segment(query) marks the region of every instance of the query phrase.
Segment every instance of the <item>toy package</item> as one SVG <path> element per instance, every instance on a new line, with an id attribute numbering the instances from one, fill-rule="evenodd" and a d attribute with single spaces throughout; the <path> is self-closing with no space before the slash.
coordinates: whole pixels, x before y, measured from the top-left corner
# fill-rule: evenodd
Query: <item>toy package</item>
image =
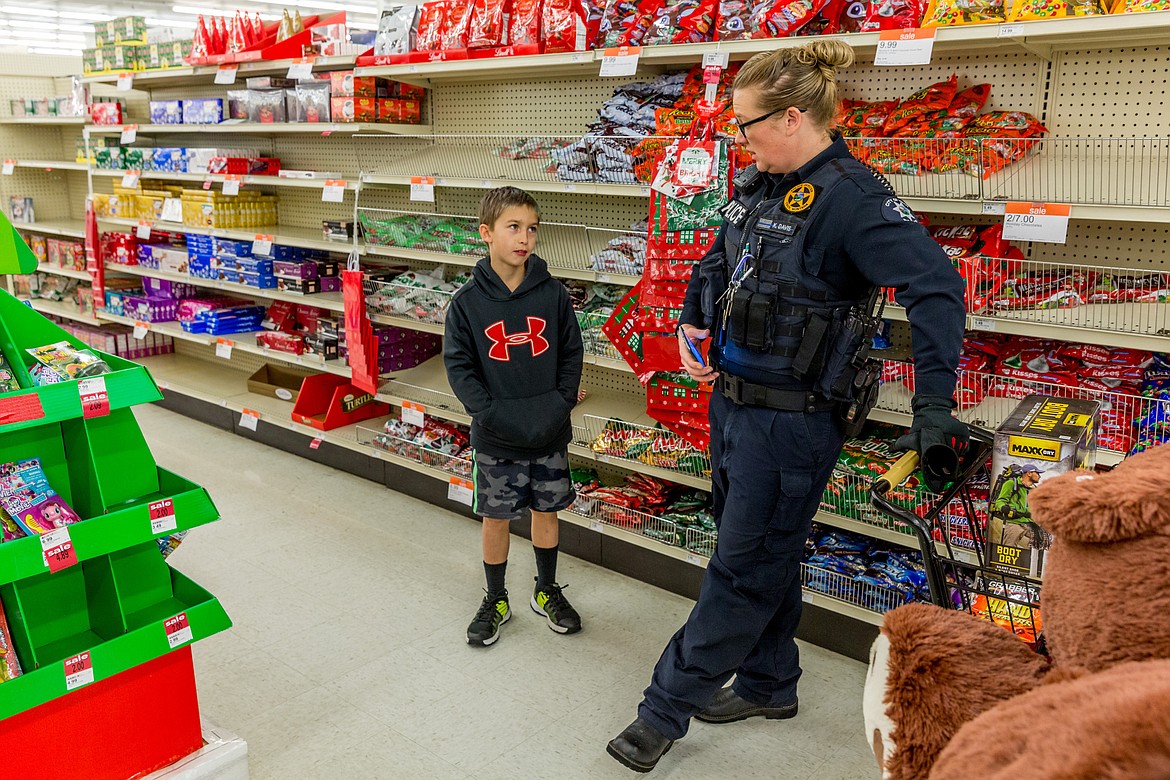
<path id="1" fill-rule="evenodd" d="M 5 615 L 3 604 L 0 602 L 0 683 L 20 677 L 22 671 L 12 641 L 12 634 Z"/>
<path id="2" fill-rule="evenodd" d="M 109 366 L 89 349 L 77 349 L 64 340 L 53 344 L 27 350 L 44 368 L 57 375 L 63 381 L 95 376 L 111 372 Z"/>
<path id="3" fill-rule="evenodd" d="M 35 221 L 35 211 L 32 197 L 15 195 L 9 197 L 11 221 L 15 223 L 30 223 Z"/>
<path id="4" fill-rule="evenodd" d="M 81 521 L 81 517 L 71 508 L 67 502 L 52 489 L 37 458 L 23 461 L 3 464 L 0 468 L 0 507 L 29 535 L 40 535 Z"/>
<path id="5" fill-rule="evenodd" d="M 992 459 L 992 482 L 986 545 L 988 565 L 1001 571 L 1037 578 L 1042 575 L 1044 553 L 1050 545 L 1050 534 L 1033 521 L 1027 495 L 1042 481 L 1075 469 L 1091 469 L 1095 466 L 1100 409 L 1099 401 L 1083 399 L 1058 399 L 1040 395 L 1030 395 L 1021 401 L 1014 411 L 996 430 Z"/>

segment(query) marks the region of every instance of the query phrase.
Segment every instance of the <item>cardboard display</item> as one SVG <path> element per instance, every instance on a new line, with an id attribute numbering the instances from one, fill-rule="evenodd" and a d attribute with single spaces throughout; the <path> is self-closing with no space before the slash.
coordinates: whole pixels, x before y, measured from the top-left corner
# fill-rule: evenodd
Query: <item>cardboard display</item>
<path id="1" fill-rule="evenodd" d="M 376 401 L 373 395 L 358 388 L 344 378 L 330 374 L 319 374 L 306 377 L 292 413 L 292 420 L 320 430 L 330 430 L 376 417 L 388 415 L 391 409 L 388 404 Z"/>
<path id="2" fill-rule="evenodd" d="M 295 402 L 300 394 L 302 384 L 306 378 L 304 374 L 293 371 L 285 367 L 271 364 L 265 364 L 248 378 L 247 385 L 250 392 L 262 395 L 274 397 L 282 400 Z"/>

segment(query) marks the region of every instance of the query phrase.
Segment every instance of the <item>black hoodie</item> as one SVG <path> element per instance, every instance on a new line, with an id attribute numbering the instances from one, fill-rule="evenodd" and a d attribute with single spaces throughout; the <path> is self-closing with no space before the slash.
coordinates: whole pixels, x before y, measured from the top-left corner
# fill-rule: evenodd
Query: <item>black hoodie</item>
<path id="1" fill-rule="evenodd" d="M 512 293 L 491 266 L 489 257 L 480 260 L 473 270 L 473 278 L 454 295 L 445 319 L 444 362 L 451 387 L 472 418 L 471 443 L 477 451 L 494 457 L 521 460 L 545 457 L 565 447 L 571 439 L 570 411 L 576 403 L 582 373 L 583 351 L 581 332 L 565 286 L 550 276 L 546 262 L 533 253 L 528 259 L 524 280 Z"/>

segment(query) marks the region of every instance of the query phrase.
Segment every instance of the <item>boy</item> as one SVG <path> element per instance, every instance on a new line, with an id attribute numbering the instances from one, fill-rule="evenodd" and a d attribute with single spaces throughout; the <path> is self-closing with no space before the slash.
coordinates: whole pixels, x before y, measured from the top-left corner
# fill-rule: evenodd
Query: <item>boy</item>
<path id="1" fill-rule="evenodd" d="M 479 205 L 480 233 L 490 252 L 475 266 L 472 280 L 454 295 L 446 316 L 444 360 L 451 388 L 472 417 L 471 442 L 474 449 L 475 511 L 483 516 L 483 557 L 487 583 L 486 595 L 467 632 L 468 644 L 488 647 L 498 639 L 500 626 L 511 618 L 505 581 L 510 522 L 531 509 L 531 532 L 538 572 L 530 605 L 557 633 L 572 634 L 582 629 L 579 615 L 568 603 L 556 581 L 559 512 L 574 501 L 567 454 L 571 433 L 570 412 L 577 400 L 583 364 L 582 336 L 565 287 L 550 276 L 545 262 L 534 253 L 540 219 L 536 203 L 529 194 L 512 186 L 489 191 Z"/>

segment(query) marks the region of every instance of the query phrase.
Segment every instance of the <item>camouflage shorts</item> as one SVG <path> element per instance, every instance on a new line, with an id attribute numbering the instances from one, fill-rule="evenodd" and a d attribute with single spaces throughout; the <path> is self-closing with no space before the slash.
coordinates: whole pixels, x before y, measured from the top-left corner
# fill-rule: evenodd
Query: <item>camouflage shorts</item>
<path id="1" fill-rule="evenodd" d="M 486 518 L 513 520 L 521 517 L 525 508 L 540 512 L 554 512 L 567 508 L 576 498 L 571 482 L 567 451 L 563 450 L 548 456 L 530 460 L 517 460 L 498 458 L 476 452 L 474 458 L 475 503 L 472 511 Z"/>

